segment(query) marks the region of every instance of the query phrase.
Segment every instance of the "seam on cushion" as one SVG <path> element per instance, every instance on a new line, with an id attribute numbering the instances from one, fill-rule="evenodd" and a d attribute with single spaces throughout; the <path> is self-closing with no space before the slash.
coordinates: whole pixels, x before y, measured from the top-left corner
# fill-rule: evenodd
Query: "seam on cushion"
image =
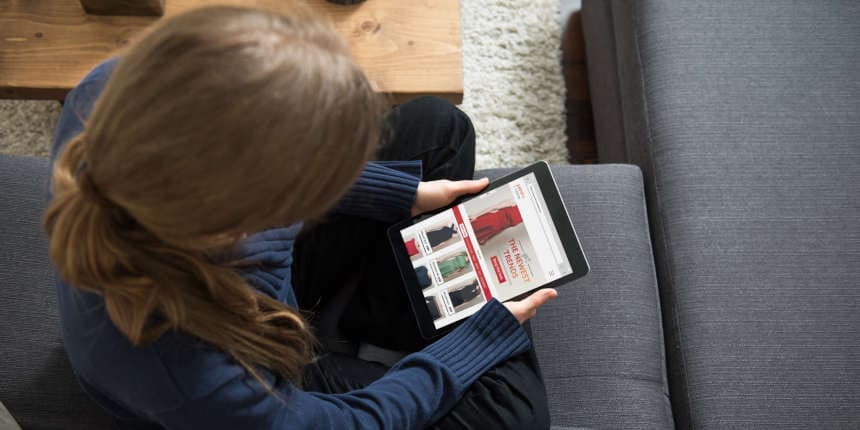
<path id="1" fill-rule="evenodd" d="M 639 19 L 640 11 L 638 2 L 634 2 L 632 7 L 634 24 L 633 29 L 633 36 L 634 50 L 639 67 L 639 77 L 641 89 L 640 99 L 642 106 L 643 115 L 642 120 L 647 140 L 647 148 L 648 156 L 646 161 L 649 165 L 649 176 L 654 184 L 655 198 L 658 213 L 654 220 L 659 224 L 660 232 L 664 239 L 662 244 L 664 259 L 663 265 L 668 275 L 667 283 L 672 297 L 672 317 L 675 322 L 675 331 L 679 348 L 679 355 L 683 368 L 684 395 L 687 400 L 687 412 L 691 423 L 695 422 L 689 390 L 688 368 L 679 324 L 677 319 L 679 315 L 677 295 L 673 284 L 675 277 L 669 260 L 668 245 L 668 234 L 666 230 L 659 189 L 659 185 L 654 172 L 655 158 L 654 160 L 653 136 L 650 124 L 650 119 L 646 91 L 646 84 L 639 39 Z M 668 374 L 668 365 L 666 370 Z"/>
<path id="2" fill-rule="evenodd" d="M 663 323 L 662 318 L 663 312 L 656 269 L 656 261 L 653 250 L 653 243 L 650 225 L 648 221 L 648 211 L 644 183 L 644 174 L 641 169 L 636 168 L 639 172 L 639 177 L 642 182 L 642 187 L 640 187 L 640 193 L 646 233 L 646 236 L 651 244 L 649 255 L 650 264 L 655 270 L 653 277 L 653 293 L 655 296 L 659 322 L 658 326 L 660 346 L 660 351 L 662 363 L 661 375 L 665 390 L 666 397 L 669 398 L 670 387 L 669 386 L 666 347 Z"/>
<path id="3" fill-rule="evenodd" d="M 662 388 L 662 381 L 652 378 L 644 376 L 627 374 L 612 374 L 597 373 L 593 374 L 581 374 L 565 376 L 558 376 L 545 378 L 548 380 L 580 379 L 583 378 L 604 378 L 645 382 L 656 385 L 660 385 L 660 392 L 664 397 L 669 398 L 669 395 Z"/>

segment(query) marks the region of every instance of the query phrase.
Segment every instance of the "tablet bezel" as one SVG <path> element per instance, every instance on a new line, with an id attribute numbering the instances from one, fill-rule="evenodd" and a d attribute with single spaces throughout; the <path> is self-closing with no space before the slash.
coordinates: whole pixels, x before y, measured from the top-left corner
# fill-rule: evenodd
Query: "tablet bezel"
<path id="1" fill-rule="evenodd" d="M 401 230 L 460 204 L 469 199 L 505 185 L 518 178 L 534 173 L 539 187 L 572 269 L 571 273 L 548 283 L 535 288 L 508 300 L 518 300 L 527 296 L 536 289 L 556 287 L 586 275 L 591 269 L 584 254 L 578 237 L 549 166 L 544 160 L 499 178 L 491 183 L 479 193 L 463 196 L 451 204 L 432 212 L 402 221 L 389 227 L 388 235 L 407 295 L 418 325 L 419 331 L 424 338 L 430 339 L 446 333 L 461 323 L 464 319 L 437 329 L 427 308 L 423 291 L 418 282 L 413 265 L 400 232 Z"/>

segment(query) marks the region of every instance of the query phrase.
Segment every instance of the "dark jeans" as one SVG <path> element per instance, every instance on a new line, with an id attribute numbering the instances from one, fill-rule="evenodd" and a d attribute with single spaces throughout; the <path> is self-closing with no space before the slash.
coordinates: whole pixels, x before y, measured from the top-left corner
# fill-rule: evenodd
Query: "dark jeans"
<path id="1" fill-rule="evenodd" d="M 356 358 L 349 346 L 362 342 L 402 351 L 416 351 L 428 344 L 420 335 L 386 235 L 388 224 L 356 217 L 338 216 L 307 229 L 301 234 L 295 245 L 293 281 L 300 308 L 308 313 L 325 348 L 319 361 L 306 372 L 306 388 L 318 392 L 339 393 L 361 388 L 383 376 L 388 369 L 385 365 Z M 435 98 L 421 98 L 395 108 L 388 120 L 391 133 L 377 155 L 379 160 L 422 160 L 423 180 L 448 179 L 471 179 L 474 172 L 475 134 L 469 118 L 449 103 Z M 435 424 L 434 428 L 496 429 L 507 428 L 538 429 L 550 427 L 545 390 L 535 354 L 532 350 L 497 365 L 483 375 L 468 390 L 452 411 Z M 341 344 L 332 342 L 332 338 L 346 338 Z"/>

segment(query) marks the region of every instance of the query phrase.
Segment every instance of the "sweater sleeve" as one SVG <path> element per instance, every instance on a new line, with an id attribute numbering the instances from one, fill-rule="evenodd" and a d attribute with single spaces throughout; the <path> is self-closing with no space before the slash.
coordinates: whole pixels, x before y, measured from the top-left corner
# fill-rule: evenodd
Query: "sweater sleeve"
<path id="1" fill-rule="evenodd" d="M 334 209 L 334 213 L 358 216 L 386 222 L 391 222 L 408 217 L 415 200 L 417 188 L 421 178 L 421 161 L 376 161 L 367 163 L 356 182 Z"/>
<path id="2" fill-rule="evenodd" d="M 363 389 L 341 394 L 328 394 L 305 392 L 285 383 L 275 385 L 275 395 L 270 394 L 248 377 L 229 372 L 234 377 L 206 395 L 189 401 L 179 408 L 153 417 L 167 428 L 183 428 L 330 429 L 422 429 L 436 421 L 448 412 L 477 378 L 496 364 L 529 348 L 530 342 L 525 332 L 510 312 L 498 301 L 492 300 L 478 312 L 449 334 L 423 350 L 406 357 L 390 369 L 385 376 Z"/>

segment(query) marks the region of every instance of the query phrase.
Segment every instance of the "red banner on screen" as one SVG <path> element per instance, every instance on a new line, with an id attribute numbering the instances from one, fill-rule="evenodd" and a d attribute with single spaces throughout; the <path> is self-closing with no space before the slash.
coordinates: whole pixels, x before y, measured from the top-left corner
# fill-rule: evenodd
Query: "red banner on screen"
<path id="1" fill-rule="evenodd" d="M 490 300 L 492 296 L 482 272 L 481 265 L 472 243 L 471 239 L 468 235 L 459 209 L 456 205 L 452 210 L 467 249 L 469 257 L 486 300 Z"/>
<path id="2" fill-rule="evenodd" d="M 492 256 L 490 259 L 494 270 L 498 280 L 500 284 L 506 281 L 500 262 L 497 256 Z"/>

